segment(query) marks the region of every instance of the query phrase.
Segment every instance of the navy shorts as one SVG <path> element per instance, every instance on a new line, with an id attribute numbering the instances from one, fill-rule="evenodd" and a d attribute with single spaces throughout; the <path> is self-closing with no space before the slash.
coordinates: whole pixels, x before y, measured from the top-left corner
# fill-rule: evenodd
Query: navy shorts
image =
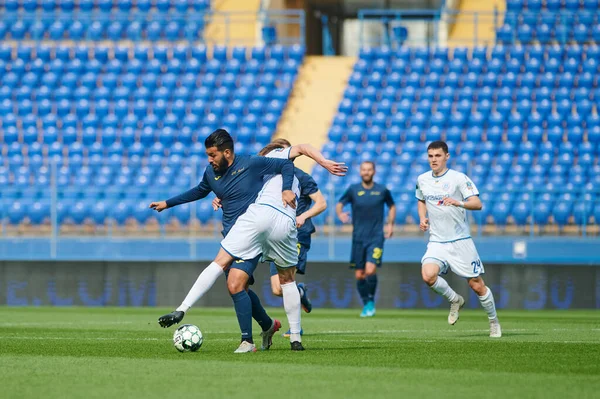
<path id="1" fill-rule="evenodd" d="M 225 273 L 227 279 L 230 269 L 238 269 L 244 271 L 249 277 L 249 281 L 250 285 L 254 284 L 253 274 L 260 260 L 262 255 L 258 255 L 258 256 L 250 260 L 245 260 L 239 259 L 234 261 L 228 270 Z"/>
<path id="2" fill-rule="evenodd" d="M 352 250 L 350 263 L 350 267 L 359 270 L 364 270 L 367 262 L 373 263 L 378 267 L 382 265 L 383 245 L 384 241 L 381 239 L 370 241 L 352 241 Z"/>
<path id="3" fill-rule="evenodd" d="M 310 244 L 301 243 L 297 243 L 298 253 L 298 262 L 296 266 L 296 273 L 304 275 L 305 273 L 307 261 L 307 255 L 310 248 Z M 274 263 L 272 261 L 270 264 L 270 272 L 271 276 L 277 275 L 277 269 Z"/>

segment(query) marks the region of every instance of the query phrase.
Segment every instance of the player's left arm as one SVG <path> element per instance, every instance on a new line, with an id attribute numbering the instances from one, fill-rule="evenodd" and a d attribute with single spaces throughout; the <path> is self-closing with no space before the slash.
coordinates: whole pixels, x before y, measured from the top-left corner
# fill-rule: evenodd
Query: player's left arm
<path id="1" fill-rule="evenodd" d="M 480 199 L 478 190 L 472 181 L 465 175 L 463 175 L 459 184 L 459 190 L 464 200 L 459 201 L 449 197 L 444 200 L 444 205 L 448 206 L 452 206 L 461 207 L 465 209 L 473 211 L 477 211 L 482 209 L 482 203 Z"/>
<path id="2" fill-rule="evenodd" d="M 310 208 L 300 215 L 297 216 L 297 227 L 301 227 L 305 223 L 307 219 L 317 216 L 322 213 L 327 209 L 327 203 L 325 198 L 319 189 L 317 191 L 309 195 L 313 202 L 313 204 Z"/>
<path id="3" fill-rule="evenodd" d="M 283 159 L 270 157 L 254 156 L 251 159 L 251 166 L 257 169 L 257 173 L 261 176 L 276 174 L 282 174 L 282 198 L 285 206 L 290 206 L 295 209 L 296 205 L 296 197 L 292 190 L 294 175 L 294 164 L 288 159 Z"/>
<path id="4" fill-rule="evenodd" d="M 389 238 L 393 236 L 393 231 L 396 215 L 396 206 L 390 191 L 386 188 L 385 197 L 385 202 L 389 208 L 387 220 L 385 228 L 385 238 Z"/>
<path id="5" fill-rule="evenodd" d="M 313 178 L 299 169 L 296 170 L 300 172 L 297 175 L 300 185 L 301 195 L 304 196 L 308 195 L 313 202 L 312 206 L 308 210 L 297 216 L 296 221 L 297 227 L 301 227 L 305 223 L 307 219 L 314 217 L 325 211 L 327 207 L 327 203 L 323 195 L 320 191 L 317 184 Z"/>
<path id="6" fill-rule="evenodd" d="M 345 176 L 348 168 L 345 164 L 326 159 L 322 153 L 316 148 L 309 144 L 298 144 L 300 145 L 295 145 L 290 148 L 289 158 L 294 159 L 302 155 L 306 156 L 316 161 L 320 165 L 326 169 L 332 174 L 338 176 Z"/>
<path id="7" fill-rule="evenodd" d="M 198 200 L 206 197 L 212 190 L 208 182 L 206 171 L 205 171 L 203 178 L 199 185 L 187 191 L 169 199 L 165 201 L 150 202 L 149 208 L 161 212 L 166 209 L 179 205 Z"/>

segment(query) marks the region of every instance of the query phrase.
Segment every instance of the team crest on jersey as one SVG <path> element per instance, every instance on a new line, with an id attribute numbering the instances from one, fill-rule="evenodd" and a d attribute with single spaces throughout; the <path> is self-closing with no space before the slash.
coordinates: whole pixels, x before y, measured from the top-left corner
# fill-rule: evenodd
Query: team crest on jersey
<path id="1" fill-rule="evenodd" d="M 365 193 L 365 191 L 360 191 L 356 194 L 359 196 L 363 196 Z"/>
<path id="2" fill-rule="evenodd" d="M 450 187 L 449 183 L 445 183 L 442 188 L 444 189 L 442 190 L 448 191 Z"/>

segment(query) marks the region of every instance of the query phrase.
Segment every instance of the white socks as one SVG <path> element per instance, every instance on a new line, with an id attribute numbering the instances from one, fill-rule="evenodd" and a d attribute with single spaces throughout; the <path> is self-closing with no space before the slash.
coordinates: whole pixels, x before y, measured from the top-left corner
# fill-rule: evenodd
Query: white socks
<path id="1" fill-rule="evenodd" d="M 203 296 L 208 292 L 218 278 L 223 272 L 222 267 L 213 261 L 209 266 L 205 268 L 199 276 L 184 300 L 180 306 L 175 310 L 186 312 Z"/>
<path id="2" fill-rule="evenodd" d="M 494 298 L 491 289 L 487 286 L 487 293 L 482 296 L 478 296 L 479 299 L 482 306 L 486 312 L 490 320 L 493 320 L 497 318 L 497 314 L 496 311 Z"/>
<path id="3" fill-rule="evenodd" d="M 301 342 L 300 329 L 301 331 L 301 308 L 300 295 L 295 281 L 293 282 L 281 285 L 283 296 L 283 302 L 285 311 L 287 316 L 290 329 L 290 342 L 294 342 L 296 341 Z"/>
<path id="4" fill-rule="evenodd" d="M 436 282 L 430 287 L 432 290 L 446 298 L 449 302 L 453 302 L 458 299 L 458 295 L 448 284 L 441 276 L 438 276 Z"/>

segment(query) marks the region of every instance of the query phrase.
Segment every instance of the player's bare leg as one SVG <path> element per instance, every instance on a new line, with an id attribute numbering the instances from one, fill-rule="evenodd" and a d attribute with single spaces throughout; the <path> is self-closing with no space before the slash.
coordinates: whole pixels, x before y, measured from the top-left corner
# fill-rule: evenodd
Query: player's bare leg
<path id="1" fill-rule="evenodd" d="M 304 283 L 296 283 L 301 297 L 301 302 L 302 308 L 306 313 L 310 313 L 312 310 L 312 304 L 307 295 L 307 289 Z M 280 297 L 284 296 L 283 295 L 278 275 L 272 275 L 271 278 L 271 286 L 273 295 Z"/>
<path id="2" fill-rule="evenodd" d="M 450 303 L 450 310 L 448 318 L 448 324 L 453 325 L 459 320 L 459 312 L 465 303 L 464 298 L 455 292 L 441 276 L 439 276 L 440 270 L 440 265 L 433 263 L 424 263 L 422 266 L 422 276 L 423 280 L 432 290 L 446 298 Z"/>
<path id="3" fill-rule="evenodd" d="M 365 267 L 364 275 L 367 282 L 367 286 L 369 291 L 369 300 L 366 306 L 367 308 L 366 317 L 372 317 L 376 314 L 375 303 L 375 294 L 377 283 L 377 277 L 376 273 L 377 267 L 375 263 L 370 262 L 366 262 Z"/>
<path id="4" fill-rule="evenodd" d="M 301 306 L 300 295 L 295 280 L 296 267 L 282 268 L 277 267 L 277 269 L 283 296 L 284 308 L 287 316 L 290 329 L 290 337 L 291 349 L 294 351 L 300 351 L 304 350 L 301 341 Z"/>
<path id="5" fill-rule="evenodd" d="M 273 295 L 280 297 L 284 296 L 283 295 L 279 277 L 278 273 L 277 275 L 275 275 L 271 276 L 271 286 Z"/>
<path id="6" fill-rule="evenodd" d="M 502 336 L 501 327 L 497 316 L 493 294 L 491 290 L 485 284 L 484 280 L 480 277 L 468 279 L 469 285 L 478 296 L 479 299 L 482 306 L 487 313 L 490 325 L 490 337 L 495 338 L 499 338 Z"/>
<path id="7" fill-rule="evenodd" d="M 166 328 L 181 322 L 189 308 L 208 292 L 220 275 L 230 266 L 234 259 L 225 251 L 221 248 L 217 256 L 209 266 L 205 268 L 199 276 L 182 303 L 176 310 L 168 314 L 161 316 L 158 321 L 161 327 Z"/>

